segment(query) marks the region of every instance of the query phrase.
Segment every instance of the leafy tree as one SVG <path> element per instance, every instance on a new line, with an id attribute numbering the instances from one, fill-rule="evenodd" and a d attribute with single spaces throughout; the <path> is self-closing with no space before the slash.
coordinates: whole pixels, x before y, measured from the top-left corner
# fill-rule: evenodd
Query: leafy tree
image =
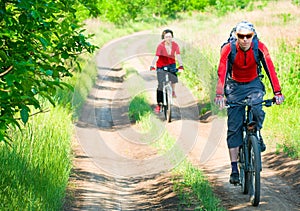
<path id="1" fill-rule="evenodd" d="M 92 53 L 96 47 L 87 41 L 89 37 L 84 35 L 80 25 L 75 15 L 76 9 L 81 3 L 77 0 L 1 0 L 0 3 L 0 112 L 0 141 L 7 140 L 7 129 L 11 126 L 16 126 L 20 127 L 21 122 L 25 124 L 30 116 L 32 107 L 43 111 L 39 98 L 45 98 L 55 105 L 54 99 L 57 88 L 72 88 L 61 80 L 64 77 L 70 77 L 78 64 L 76 61 L 79 54 L 86 52 Z M 88 6 L 91 11 L 97 12 L 97 10 L 91 10 L 91 4 L 85 3 L 84 6 Z"/>
<path id="2" fill-rule="evenodd" d="M 222 15 L 237 8 L 244 8 L 255 0 L 93 0 L 98 6 L 98 13 L 100 17 L 105 19 L 118 25 L 122 26 L 130 21 L 141 21 L 150 19 L 154 17 L 165 18 L 176 18 L 178 13 L 182 12 L 193 11 L 202 11 L 207 8 L 212 7 L 216 8 L 219 14 Z"/>

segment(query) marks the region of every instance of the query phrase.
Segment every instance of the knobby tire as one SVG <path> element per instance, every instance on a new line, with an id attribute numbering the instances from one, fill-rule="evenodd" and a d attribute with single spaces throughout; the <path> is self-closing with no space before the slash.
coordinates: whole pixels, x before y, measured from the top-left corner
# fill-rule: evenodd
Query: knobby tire
<path id="1" fill-rule="evenodd" d="M 249 172 L 246 168 L 245 152 L 243 146 L 239 148 L 239 160 L 240 178 L 241 189 L 243 193 L 244 194 L 248 194 L 249 190 Z"/>
<path id="2" fill-rule="evenodd" d="M 260 201 L 260 182 L 261 162 L 261 156 L 257 137 L 253 135 L 249 135 L 249 145 L 250 143 L 249 150 L 249 164 L 250 170 L 249 174 L 250 194 L 250 202 L 251 202 L 253 206 L 258 206 Z"/>
<path id="3" fill-rule="evenodd" d="M 171 122 L 171 102 L 172 96 L 170 90 L 166 90 L 166 97 L 167 105 L 164 105 L 164 109 L 165 119 L 167 122 Z"/>

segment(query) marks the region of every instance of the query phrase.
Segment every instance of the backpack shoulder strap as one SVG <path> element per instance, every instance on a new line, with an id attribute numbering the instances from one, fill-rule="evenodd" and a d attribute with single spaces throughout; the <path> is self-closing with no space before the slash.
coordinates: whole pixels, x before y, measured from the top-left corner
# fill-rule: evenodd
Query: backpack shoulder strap
<path id="1" fill-rule="evenodd" d="M 253 51 L 255 59 L 256 62 L 258 67 L 257 72 L 258 70 L 258 76 L 261 77 L 261 63 L 259 51 L 258 46 L 258 39 L 256 34 L 253 38 Z"/>
<path id="2" fill-rule="evenodd" d="M 233 64 L 236 54 L 237 51 L 236 46 L 236 41 L 234 40 L 230 42 L 231 51 L 229 57 L 229 61 L 232 65 Z"/>
<path id="3" fill-rule="evenodd" d="M 252 43 L 253 41 L 253 50 L 255 59 L 257 64 L 261 63 L 260 62 L 258 48 L 258 41 L 257 37 L 254 37 Z"/>
<path id="4" fill-rule="evenodd" d="M 236 40 L 231 40 L 230 43 L 230 53 L 228 57 L 228 65 L 226 77 L 227 80 L 231 78 L 232 72 L 231 74 L 232 70 L 232 66 L 234 62 L 234 58 L 235 60 L 237 50 L 236 49 Z"/>

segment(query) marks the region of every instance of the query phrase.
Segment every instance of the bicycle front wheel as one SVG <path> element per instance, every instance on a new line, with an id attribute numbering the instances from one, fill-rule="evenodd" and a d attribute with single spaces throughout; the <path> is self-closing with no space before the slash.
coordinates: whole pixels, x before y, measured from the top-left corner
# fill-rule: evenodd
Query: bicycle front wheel
<path id="1" fill-rule="evenodd" d="M 165 118 L 167 122 L 171 122 L 171 106 L 172 94 L 170 90 L 167 90 L 166 93 L 166 99 L 167 105 L 164 105 L 164 112 Z"/>
<path id="2" fill-rule="evenodd" d="M 248 194 L 249 190 L 249 172 L 247 168 L 246 167 L 246 157 L 244 149 L 244 146 L 241 146 L 239 150 L 239 160 L 240 178 L 241 189 L 243 193 L 244 194 Z"/>
<path id="3" fill-rule="evenodd" d="M 249 139 L 249 145 L 250 143 L 249 150 L 249 171 L 250 193 L 250 202 L 251 202 L 253 206 L 258 206 L 260 201 L 260 182 L 261 162 L 261 157 L 260 150 L 258 144 L 258 140 L 256 136 L 250 134 Z"/>

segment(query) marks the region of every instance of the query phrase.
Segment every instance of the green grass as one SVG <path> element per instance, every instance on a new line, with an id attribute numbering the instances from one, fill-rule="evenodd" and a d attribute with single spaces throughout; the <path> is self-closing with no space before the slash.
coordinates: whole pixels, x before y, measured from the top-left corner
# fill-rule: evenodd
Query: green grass
<path id="1" fill-rule="evenodd" d="M 194 207 L 194 210 L 219 210 L 217 211 L 227 210 L 222 207 L 219 199 L 215 197 L 211 187 L 207 180 L 206 176 L 198 169 L 186 160 L 178 166 L 173 170 L 173 174 L 179 176 L 181 179 L 178 180 L 178 177 L 174 182 L 174 188 L 178 195 L 179 196 L 181 205 L 185 207 Z"/>
<path id="2" fill-rule="evenodd" d="M 49 112 L 37 115 L 33 117 L 26 127 L 27 129 L 22 132 L 18 131 L 11 131 L 14 135 L 14 139 L 10 146 L 5 144 L 0 145 L 0 165 L 1 169 L 0 184 L 0 198 L 1 196 L 0 210 L 38 210 L 42 211 L 47 210 L 60 210 L 64 202 L 65 191 L 68 183 L 69 175 L 71 168 L 71 146 L 70 142 L 73 130 L 73 126 L 67 111 L 60 107 L 56 107 Z"/>
<path id="3" fill-rule="evenodd" d="M 131 101 L 129 109 L 129 117 L 131 121 L 139 121 L 141 120 L 143 116 L 148 116 L 150 110 L 151 112 L 151 108 L 150 105 L 146 103 L 146 98 L 145 94 L 144 94 L 136 96 L 132 101 Z"/>
<path id="4" fill-rule="evenodd" d="M 298 40 L 297 45 L 292 45 L 288 44 L 283 40 L 279 40 L 279 50 L 276 55 L 276 62 L 275 66 L 278 67 L 278 76 L 280 79 L 283 94 L 285 95 L 285 101 L 282 105 L 278 106 L 274 106 L 270 109 L 267 110 L 267 118 L 265 123 L 265 127 L 267 131 L 268 138 L 276 141 L 277 145 L 276 147 L 278 152 L 283 152 L 293 158 L 298 159 L 300 158 L 300 129 L 299 125 L 300 103 L 300 93 L 298 88 L 300 83 L 300 74 L 299 70 L 300 66 L 300 50 L 299 43 L 300 45 L 300 40 Z M 266 88 L 268 88 L 271 93 L 270 86 Z"/>

